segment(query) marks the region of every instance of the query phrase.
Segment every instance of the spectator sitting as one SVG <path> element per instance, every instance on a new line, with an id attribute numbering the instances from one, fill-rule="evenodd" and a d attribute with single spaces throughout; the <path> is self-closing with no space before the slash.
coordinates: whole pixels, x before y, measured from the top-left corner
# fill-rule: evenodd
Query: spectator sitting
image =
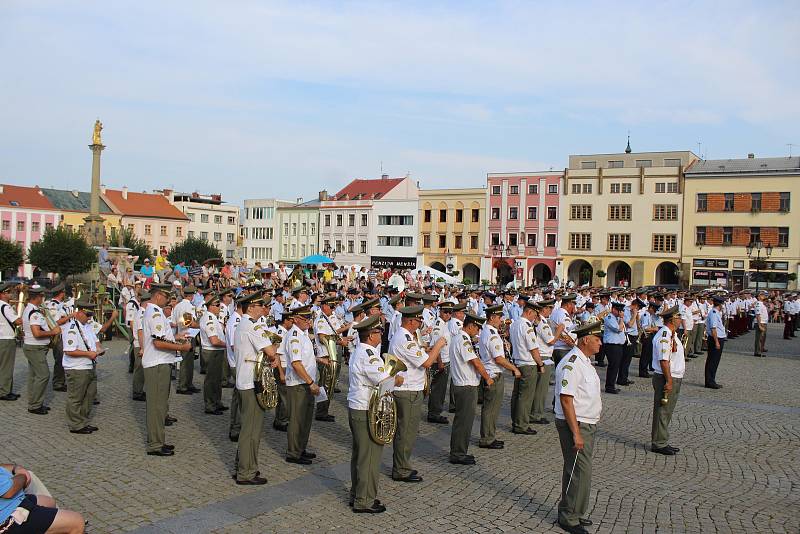
<path id="1" fill-rule="evenodd" d="M 27 470 L 14 464 L 2 464 L 0 471 L 0 507 L 0 531 L 5 534 L 26 533 L 49 533 L 80 534 L 84 532 L 85 522 L 80 513 L 58 508 L 53 498 L 47 494 L 46 488 Z M 39 494 L 33 493 L 38 490 Z"/>
<path id="2" fill-rule="evenodd" d="M 141 275 L 145 278 L 144 287 L 145 289 L 149 289 L 154 277 L 155 272 L 154 268 L 150 263 L 150 259 L 145 259 L 143 264 L 140 269 Z"/>
<path id="3" fill-rule="evenodd" d="M 112 266 L 109 256 L 108 251 L 108 245 L 104 243 L 100 248 L 98 252 L 98 264 L 100 269 L 102 273 L 107 275 L 109 273 Z"/>
<path id="4" fill-rule="evenodd" d="M 174 274 L 175 280 L 179 280 L 183 284 L 189 284 L 189 271 L 185 264 L 185 260 L 180 260 L 171 273 Z"/>
<path id="5" fill-rule="evenodd" d="M 197 287 L 204 287 L 206 282 L 208 278 L 208 275 L 204 273 L 204 270 L 202 266 L 200 266 L 197 260 L 192 260 L 192 264 L 188 271 L 188 274 L 191 279 L 191 283 L 192 283 Z"/>

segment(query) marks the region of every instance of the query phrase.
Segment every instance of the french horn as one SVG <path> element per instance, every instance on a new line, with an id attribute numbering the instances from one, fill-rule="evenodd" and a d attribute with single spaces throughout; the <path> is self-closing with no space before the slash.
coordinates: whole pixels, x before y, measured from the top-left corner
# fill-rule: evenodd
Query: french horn
<path id="1" fill-rule="evenodd" d="M 379 445 L 385 445 L 392 442 L 397 428 L 397 417 L 396 402 L 391 392 L 380 393 L 380 385 L 375 385 L 372 389 L 368 409 L 368 414 L 369 433 L 372 440 Z M 407 366 L 398 358 L 391 354 L 386 354 L 384 358 L 385 364 L 388 368 L 390 377 L 394 377 L 397 373 L 407 370 Z"/>

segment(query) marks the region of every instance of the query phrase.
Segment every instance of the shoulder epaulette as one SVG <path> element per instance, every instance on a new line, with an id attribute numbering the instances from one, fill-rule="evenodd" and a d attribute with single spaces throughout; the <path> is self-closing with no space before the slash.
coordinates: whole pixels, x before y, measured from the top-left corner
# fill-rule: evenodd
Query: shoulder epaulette
<path id="1" fill-rule="evenodd" d="M 572 363 L 576 362 L 577 356 L 578 355 L 574 354 L 569 358 L 569 362 Z"/>

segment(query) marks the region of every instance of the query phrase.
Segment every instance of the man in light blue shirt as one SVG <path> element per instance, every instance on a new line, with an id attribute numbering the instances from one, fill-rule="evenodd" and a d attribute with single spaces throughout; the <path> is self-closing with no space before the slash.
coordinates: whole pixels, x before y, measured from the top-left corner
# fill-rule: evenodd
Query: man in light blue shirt
<path id="1" fill-rule="evenodd" d="M 603 344 L 608 361 L 608 365 L 605 386 L 605 393 L 616 394 L 620 391 L 616 386 L 620 368 L 624 357 L 624 346 L 627 341 L 623 316 L 624 304 L 617 302 L 612 303 L 611 312 L 604 319 Z"/>
<path id="2" fill-rule="evenodd" d="M 618 385 L 631 385 L 635 382 L 629 379 L 629 368 L 637 347 L 636 341 L 639 333 L 638 322 L 639 312 L 644 303 L 639 300 L 634 298 L 629 306 L 625 307 L 623 314 L 623 321 L 625 325 L 626 342 L 623 348 L 623 359 L 621 363 L 617 381 Z"/>
<path id="3" fill-rule="evenodd" d="M 722 309 L 725 299 L 721 297 L 713 297 L 713 307 L 709 312 L 706 318 L 706 328 L 707 336 L 708 354 L 705 366 L 705 387 L 712 389 L 719 389 L 723 387 L 716 382 L 716 374 L 721 358 L 725 342 L 727 338 L 727 333 L 724 325 Z"/>

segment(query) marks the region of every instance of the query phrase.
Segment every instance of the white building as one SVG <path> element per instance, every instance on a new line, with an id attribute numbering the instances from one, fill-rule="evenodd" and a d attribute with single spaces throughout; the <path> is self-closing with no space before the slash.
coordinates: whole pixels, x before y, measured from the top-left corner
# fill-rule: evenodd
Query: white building
<path id="1" fill-rule="evenodd" d="M 236 255 L 239 221 L 239 207 L 228 204 L 224 204 L 220 194 L 202 195 L 196 192 L 190 193 L 172 192 L 173 204 L 189 218 L 188 231 L 188 237 L 204 239 L 219 248 L 226 260 L 236 259 Z"/>
<path id="2" fill-rule="evenodd" d="M 416 257 L 418 233 L 418 187 L 409 177 L 393 179 L 384 174 L 381 179 L 356 179 L 330 198 L 325 191 L 320 193 L 320 251 L 324 254 L 326 249 L 336 250 L 336 263 L 344 265 L 356 264 L 364 266 L 412 269 L 416 267 Z"/>
<path id="3" fill-rule="evenodd" d="M 288 263 L 295 263 L 304 257 L 319 253 L 320 199 L 315 199 L 304 203 L 302 198 L 298 198 L 295 204 L 277 208 L 279 234 L 278 238 L 279 246 L 278 260 Z"/>
<path id="4" fill-rule="evenodd" d="M 278 261 L 279 257 L 279 221 L 277 208 L 291 206 L 295 203 L 274 199 L 245 199 L 244 204 L 244 217 L 242 225 L 242 236 L 243 240 L 242 257 L 251 265 L 259 261 L 265 266 L 265 262 Z"/>

